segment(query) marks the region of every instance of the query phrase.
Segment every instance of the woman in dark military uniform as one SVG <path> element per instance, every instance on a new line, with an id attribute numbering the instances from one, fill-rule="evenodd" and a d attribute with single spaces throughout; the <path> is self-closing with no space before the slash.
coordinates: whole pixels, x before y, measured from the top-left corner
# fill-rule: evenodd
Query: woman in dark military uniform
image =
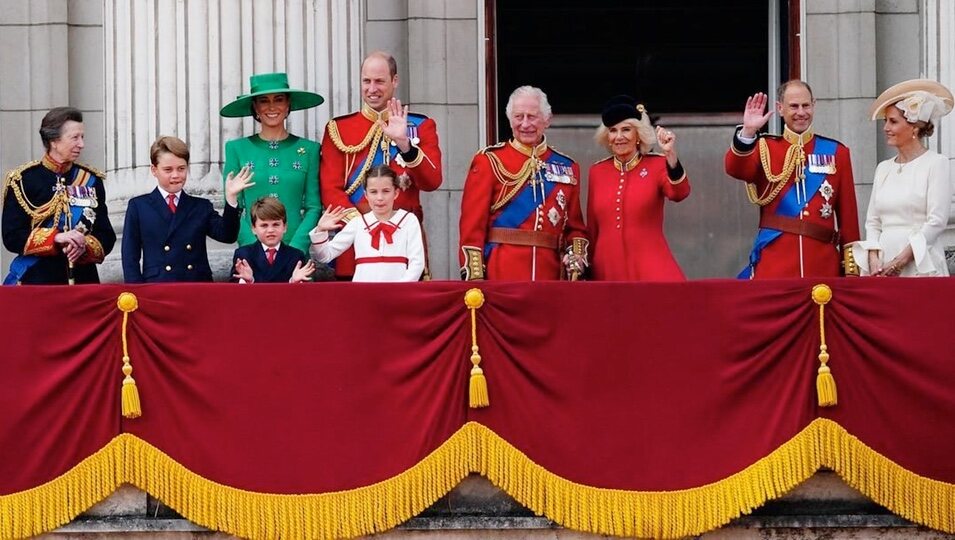
<path id="1" fill-rule="evenodd" d="M 102 262 L 114 245 L 116 237 L 109 220 L 104 189 L 104 173 L 76 161 L 84 148 L 84 131 L 81 111 L 71 107 L 59 107 L 51 110 L 43 118 L 39 132 L 46 151 L 42 159 L 27 163 L 9 173 L 3 187 L 2 239 L 5 247 L 18 255 L 12 262 L 3 284 L 48 284 L 99 283 L 96 264 Z"/>

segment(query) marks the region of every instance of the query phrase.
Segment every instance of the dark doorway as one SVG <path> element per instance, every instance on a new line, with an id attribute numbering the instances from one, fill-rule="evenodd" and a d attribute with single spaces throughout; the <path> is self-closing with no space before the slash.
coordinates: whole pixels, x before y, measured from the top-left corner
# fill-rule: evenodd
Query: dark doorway
<path id="1" fill-rule="evenodd" d="M 490 136 L 496 131 L 500 141 L 510 137 L 510 129 L 503 110 L 511 90 L 526 83 L 543 88 L 557 114 L 596 114 L 609 97 L 624 92 L 643 101 L 654 114 L 736 112 L 754 90 L 767 87 L 769 50 L 768 41 L 770 2 L 778 2 L 782 35 L 788 34 L 790 0 L 682 0 L 678 2 L 661 2 L 605 0 L 525 0 L 518 2 L 488 0 L 489 22 L 493 21 L 493 52 L 488 61 L 497 61 L 489 89 L 489 104 L 495 112 L 488 115 Z M 780 55 L 781 81 L 790 78 L 789 39 L 782 39 Z"/>

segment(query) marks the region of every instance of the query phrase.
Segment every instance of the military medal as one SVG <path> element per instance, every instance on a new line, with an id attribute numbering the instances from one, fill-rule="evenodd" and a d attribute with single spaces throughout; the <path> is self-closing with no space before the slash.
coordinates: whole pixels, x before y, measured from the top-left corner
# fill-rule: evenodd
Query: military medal
<path id="1" fill-rule="evenodd" d="M 835 156 L 833 155 L 815 154 L 809 154 L 807 157 L 809 173 L 814 173 L 830 175 L 836 173 Z"/>
<path id="2" fill-rule="evenodd" d="M 66 192 L 68 196 L 69 204 L 72 206 L 85 207 L 90 207 L 94 208 L 98 205 L 95 196 L 95 191 L 86 186 L 65 186 Z"/>
<path id="3" fill-rule="evenodd" d="M 833 210 L 831 205 L 828 201 L 821 206 L 820 210 L 820 214 L 822 218 L 827 219 L 832 216 Z"/>
<path id="4" fill-rule="evenodd" d="M 832 185 L 826 179 L 821 185 L 818 191 L 821 195 L 827 202 L 831 199 L 834 194 L 834 189 Z"/>
<path id="5" fill-rule="evenodd" d="M 646 167 L 642 168 L 639 174 L 640 177 L 645 178 L 647 175 L 648 177 L 648 172 L 646 168 L 644 168 Z"/>
<path id="6" fill-rule="evenodd" d="M 556 208 L 551 207 L 548 212 L 547 216 L 552 225 L 552 226 L 556 226 L 560 218 L 560 214 Z"/>
<path id="7" fill-rule="evenodd" d="M 411 185 L 411 181 L 410 177 L 407 173 L 403 173 L 398 176 L 399 188 L 403 191 L 407 190 Z"/>
<path id="8" fill-rule="evenodd" d="M 418 130 L 417 126 L 409 125 L 408 128 L 408 135 L 410 140 L 412 144 L 417 145 L 420 141 L 418 134 Z"/>
<path id="9" fill-rule="evenodd" d="M 563 191 L 564 190 L 559 190 L 556 197 L 556 200 L 560 208 L 563 210 L 566 208 L 566 197 Z"/>
<path id="10" fill-rule="evenodd" d="M 95 223 L 96 217 L 95 211 L 90 207 L 88 207 L 83 209 L 83 217 L 87 219 L 91 224 Z"/>

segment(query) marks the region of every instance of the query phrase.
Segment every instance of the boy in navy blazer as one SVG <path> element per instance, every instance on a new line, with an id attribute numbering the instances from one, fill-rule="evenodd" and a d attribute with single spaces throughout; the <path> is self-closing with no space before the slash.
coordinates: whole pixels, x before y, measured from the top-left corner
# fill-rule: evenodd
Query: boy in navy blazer
<path id="1" fill-rule="evenodd" d="M 206 237 L 225 243 L 235 242 L 238 234 L 240 214 L 237 206 L 239 193 L 254 184 L 250 182 L 253 173 L 245 168 L 236 175 L 228 175 L 225 185 L 227 203 L 222 217 L 214 210 L 210 201 L 189 195 L 182 191 L 188 176 L 189 149 L 185 142 L 175 137 L 162 136 L 150 148 L 151 170 L 159 185 L 150 193 L 132 198 L 128 203 L 122 241 L 122 264 L 125 283 L 164 282 L 213 282 L 206 249 Z"/>
<path id="2" fill-rule="evenodd" d="M 263 197 L 254 203 L 250 210 L 252 230 L 258 241 L 238 248 L 234 253 L 233 264 L 234 271 L 233 280 L 242 283 L 266 282 L 273 283 L 296 283 L 308 280 L 315 271 L 315 265 L 302 251 L 281 241 L 287 229 L 287 213 L 284 205 L 276 197 Z"/>

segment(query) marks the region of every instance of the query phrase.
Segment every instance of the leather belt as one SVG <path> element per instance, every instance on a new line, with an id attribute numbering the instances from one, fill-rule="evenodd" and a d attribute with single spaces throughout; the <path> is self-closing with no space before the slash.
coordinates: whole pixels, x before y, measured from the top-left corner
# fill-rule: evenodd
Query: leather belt
<path id="1" fill-rule="evenodd" d="M 803 220 L 775 215 L 766 215 L 761 217 L 759 227 L 764 228 L 771 229 L 787 233 L 804 236 L 826 243 L 840 246 L 840 235 L 837 230 L 821 225 Z"/>
<path id="2" fill-rule="evenodd" d="M 492 227 L 489 232 L 487 240 L 488 243 L 494 243 L 514 245 L 539 247 L 557 250 L 559 246 L 559 240 L 557 236 L 546 232 L 510 228 Z"/>

